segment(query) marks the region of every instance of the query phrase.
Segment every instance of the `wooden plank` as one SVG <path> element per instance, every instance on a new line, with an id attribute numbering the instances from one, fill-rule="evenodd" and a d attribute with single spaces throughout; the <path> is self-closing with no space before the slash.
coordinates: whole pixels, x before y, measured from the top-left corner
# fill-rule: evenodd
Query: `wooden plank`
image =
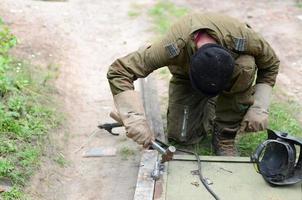
<path id="1" fill-rule="evenodd" d="M 221 199 L 226 200 L 242 199 L 247 200 L 302 200 L 302 183 L 287 187 L 272 187 L 265 182 L 260 174 L 256 173 L 253 164 L 239 163 L 213 162 L 202 162 L 202 170 L 203 176 L 208 178 L 214 183 L 210 186 L 213 190 Z M 166 200 L 190 200 L 195 199 L 212 200 L 213 198 L 204 187 L 197 176 L 192 174 L 191 171 L 197 169 L 196 162 L 194 161 L 173 161 L 169 163 Z M 227 160 L 236 161 L 248 160 L 250 158 L 230 157 Z M 219 157 L 208 158 L 213 160 L 222 159 Z M 185 160 L 188 156 L 183 156 Z"/>
<path id="2" fill-rule="evenodd" d="M 151 176 L 151 174 L 155 166 L 156 161 L 158 157 L 158 152 L 154 150 L 145 150 L 142 155 L 142 156 L 139 169 L 137 182 L 134 196 L 134 200 L 153 200 L 153 198 L 154 186 L 155 182 Z"/>

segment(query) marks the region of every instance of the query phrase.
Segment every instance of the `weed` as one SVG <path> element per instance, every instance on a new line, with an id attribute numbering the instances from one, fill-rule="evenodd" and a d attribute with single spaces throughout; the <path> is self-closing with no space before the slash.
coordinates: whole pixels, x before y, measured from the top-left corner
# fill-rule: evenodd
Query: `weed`
<path id="1" fill-rule="evenodd" d="M 183 7 L 176 6 L 176 5 L 169 1 L 166 1 L 160 0 L 150 9 L 148 13 L 152 17 L 155 27 L 156 31 L 160 33 L 161 34 L 165 33 L 175 20 L 180 17 L 188 13 L 188 9 Z"/>
<path id="2" fill-rule="evenodd" d="M 119 153 L 123 160 L 128 160 L 129 157 L 135 155 L 135 150 L 130 148 L 126 146 L 122 147 L 119 151 Z"/>
<path id="3" fill-rule="evenodd" d="M 66 159 L 65 160 L 65 156 L 61 153 L 60 152 L 54 160 L 60 167 L 64 167 L 67 166 L 68 163 Z"/>
<path id="4" fill-rule="evenodd" d="M 28 199 L 20 189 L 21 188 L 15 187 L 13 187 L 10 191 L 6 192 L 2 195 L 2 199 L 5 200 L 24 200 Z"/>
<path id="5" fill-rule="evenodd" d="M 138 17 L 141 13 L 137 11 L 128 11 L 128 16 L 133 18 Z"/>
<path id="6" fill-rule="evenodd" d="M 128 16 L 132 18 L 139 17 L 137 16 L 141 15 L 143 7 L 143 4 L 136 3 L 132 3 L 130 6 L 130 10 L 128 12 Z"/>
<path id="7" fill-rule="evenodd" d="M 58 118 L 55 114 L 55 110 L 49 100 L 50 98 L 48 94 L 51 89 L 48 83 L 51 77 L 47 77 L 48 72 L 41 71 L 41 70 L 24 62 L 19 61 L 11 57 L 8 52 L 17 42 L 17 39 L 10 33 L 8 28 L 3 23 L 0 19 L 0 178 L 7 178 L 12 181 L 13 187 L 11 191 L 0 194 L 0 199 L 25 199 L 22 188 L 30 176 L 39 164 L 42 148 L 43 138 L 49 130 L 59 124 Z"/>

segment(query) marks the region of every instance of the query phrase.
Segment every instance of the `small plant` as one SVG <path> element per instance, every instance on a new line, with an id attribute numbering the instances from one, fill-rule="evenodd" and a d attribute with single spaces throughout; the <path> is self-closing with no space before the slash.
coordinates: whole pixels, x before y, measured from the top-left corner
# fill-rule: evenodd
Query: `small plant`
<path id="1" fill-rule="evenodd" d="M 6 192 L 3 194 L 1 199 L 6 200 L 26 200 L 29 198 L 26 198 L 24 194 L 20 189 L 21 188 L 15 187 L 13 187 L 10 191 Z"/>
<path id="2" fill-rule="evenodd" d="M 160 0 L 150 9 L 148 13 L 152 17 L 155 27 L 156 30 L 161 34 L 165 33 L 175 20 L 180 17 L 188 13 L 188 9 L 183 7 L 176 6 L 176 5 L 169 1 L 166 1 Z"/>
<path id="3" fill-rule="evenodd" d="M 302 1 L 301 0 L 297 0 L 296 5 L 297 7 L 302 9 Z"/>
<path id="4" fill-rule="evenodd" d="M 141 13 L 137 11 L 128 11 L 128 16 L 131 17 L 135 18 L 136 17 L 140 15 Z"/>
<path id="5" fill-rule="evenodd" d="M 54 160 L 60 167 L 64 167 L 67 166 L 68 163 L 66 159 L 65 160 L 65 156 L 61 153 L 60 152 Z"/>
<path id="6" fill-rule="evenodd" d="M 130 10 L 128 12 L 128 16 L 132 18 L 139 17 L 137 16 L 141 15 L 143 7 L 143 4 L 136 3 L 132 3 L 130 6 Z"/>
<path id="7" fill-rule="evenodd" d="M 122 147 L 119 151 L 119 153 L 123 160 L 128 160 L 129 158 L 130 157 L 134 155 L 135 155 L 135 150 L 130 148 L 126 146 Z"/>
<path id="8" fill-rule="evenodd" d="M 45 81 L 47 73 L 24 62 L 19 61 L 11 57 L 8 52 L 17 42 L 17 39 L 12 35 L 7 27 L 3 23 L 0 19 L 0 179 L 3 178 L 9 179 L 13 185 L 13 189 L 8 192 L 1 193 L 0 198 L 5 200 L 16 199 L 25 199 L 22 188 L 30 176 L 39 164 L 41 154 L 42 150 L 43 138 L 49 130 L 59 124 L 58 118 L 55 114 L 55 110 L 53 106 L 50 102 L 50 96 L 45 94 L 52 90 L 48 83 L 49 78 Z"/>

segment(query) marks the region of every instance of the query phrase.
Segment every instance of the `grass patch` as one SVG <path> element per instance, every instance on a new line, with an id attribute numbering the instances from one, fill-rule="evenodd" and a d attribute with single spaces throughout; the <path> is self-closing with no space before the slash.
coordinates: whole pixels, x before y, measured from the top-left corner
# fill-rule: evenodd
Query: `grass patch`
<path id="1" fill-rule="evenodd" d="M 25 199 L 22 189 L 39 164 L 40 158 L 42 154 L 42 149 L 46 133 L 52 128 L 56 127 L 59 123 L 59 119 L 50 96 L 53 90 L 50 86 L 51 71 L 42 71 L 38 68 L 26 63 L 11 57 L 9 53 L 10 49 L 17 44 L 17 40 L 10 32 L 0 19 L 0 179 L 9 179 L 13 185 L 12 191 L 0 193 L 0 199 L 8 200 L 13 199 Z"/>
<path id="2" fill-rule="evenodd" d="M 189 10 L 186 8 L 178 6 L 169 1 L 166 1 L 160 0 L 151 8 L 149 9 L 148 13 L 152 18 L 155 30 L 161 34 L 164 34 L 173 23 L 177 19 L 182 16 L 188 13 Z"/>
<path id="3" fill-rule="evenodd" d="M 64 167 L 68 165 L 68 161 L 66 160 L 64 155 L 61 153 L 59 153 L 54 159 L 54 160 L 60 167 Z"/>
<path id="4" fill-rule="evenodd" d="M 291 135 L 296 136 L 302 138 L 302 128 L 300 124 L 295 117 L 297 113 L 301 110 L 300 106 L 292 102 L 281 102 L 275 99 L 272 103 L 270 113 L 270 119 L 269 128 L 273 130 L 282 131 L 289 133 Z M 251 154 L 261 142 L 267 139 L 267 135 L 266 132 L 258 132 L 260 133 L 247 134 L 239 138 L 238 142 L 237 144 L 241 154 L 241 156 L 250 156 Z"/>
<path id="5" fill-rule="evenodd" d="M 123 146 L 119 151 L 119 155 L 121 156 L 123 160 L 128 160 L 129 158 L 130 157 L 134 155 L 135 155 L 135 150 L 130 148 L 126 146 Z"/>
<path id="6" fill-rule="evenodd" d="M 270 108 L 270 119 L 269 128 L 273 130 L 282 131 L 289 133 L 291 135 L 296 136 L 302 138 L 302 129 L 301 124 L 297 121 L 295 117 L 301 108 L 299 105 L 292 102 L 280 102 L 280 100 L 274 100 Z M 264 131 L 256 133 L 248 133 L 244 135 L 237 137 L 237 141 L 236 144 L 241 156 L 250 156 L 254 152 L 256 148 L 259 144 L 267 139 L 267 133 Z M 198 144 L 194 145 L 194 150 L 202 155 L 214 155 L 214 151 L 211 147 L 211 135 L 206 138 Z"/>
<path id="7" fill-rule="evenodd" d="M 132 18 L 138 17 L 141 13 L 137 11 L 128 11 L 128 16 L 130 17 L 134 17 Z"/>
<path id="8" fill-rule="evenodd" d="M 26 200 L 27 198 L 24 194 L 20 188 L 15 186 L 16 187 L 14 187 L 8 192 L 6 192 L 2 194 L 2 199 L 5 200 Z"/>
<path id="9" fill-rule="evenodd" d="M 130 6 L 130 10 L 128 12 L 128 16 L 132 18 L 135 18 L 141 15 L 143 10 L 141 9 L 144 9 L 144 5 L 139 3 L 132 3 Z"/>

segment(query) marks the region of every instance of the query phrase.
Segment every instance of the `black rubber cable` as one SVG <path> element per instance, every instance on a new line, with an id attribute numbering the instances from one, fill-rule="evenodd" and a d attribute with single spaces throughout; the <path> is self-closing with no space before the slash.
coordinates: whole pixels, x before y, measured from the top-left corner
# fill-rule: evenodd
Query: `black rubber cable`
<path id="1" fill-rule="evenodd" d="M 198 175 L 200 180 L 209 193 L 216 199 L 214 200 L 218 200 L 220 199 L 217 195 L 209 186 L 203 177 L 201 169 L 201 162 L 200 158 L 198 154 L 192 151 L 180 149 L 176 148 L 176 151 L 182 152 L 187 154 L 194 155 L 196 157 L 198 168 Z M 162 145 L 167 147 L 170 146 L 165 143 L 157 139 L 156 138 L 156 142 L 157 142 Z"/>
<path id="2" fill-rule="evenodd" d="M 193 155 L 196 157 L 198 168 L 198 175 L 200 180 L 209 193 L 216 199 L 214 200 L 218 200 L 220 199 L 217 195 L 209 186 L 203 177 L 201 169 L 201 161 L 199 155 L 196 153 L 191 151 L 180 149 L 176 149 L 177 151 Z"/>

